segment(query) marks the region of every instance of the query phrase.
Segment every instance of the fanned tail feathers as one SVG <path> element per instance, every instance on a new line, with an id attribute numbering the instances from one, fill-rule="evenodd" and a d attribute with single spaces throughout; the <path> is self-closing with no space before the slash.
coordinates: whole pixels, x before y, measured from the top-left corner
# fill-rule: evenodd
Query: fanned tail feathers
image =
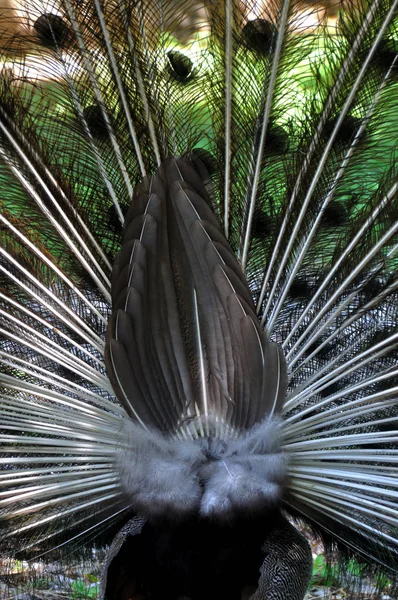
<path id="1" fill-rule="evenodd" d="M 39 553 L 67 539 L 84 540 L 146 506 L 154 490 L 139 491 L 128 464 L 135 461 L 147 475 L 159 453 L 182 465 L 156 510 L 172 506 L 209 514 L 238 511 L 239 493 L 225 480 L 209 499 L 201 484 L 219 476 L 202 463 L 204 451 L 237 470 L 260 506 L 281 502 L 287 513 L 303 518 L 340 547 L 385 567 L 394 576 L 398 557 L 397 454 L 398 194 L 398 1 L 346 2 L 310 8 L 299 2 L 155 2 L 125 0 L 55 1 L 8 4 L 0 14 L 0 137 L 1 241 L 0 278 L 1 443 L 0 506 L 6 546 Z M 193 491 L 173 497 L 185 468 Z M 236 494 L 236 499 L 214 511 L 213 499 Z M 255 473 L 252 480 L 245 479 L 247 464 Z M 210 438 L 220 444 L 215 450 L 207 445 Z"/>

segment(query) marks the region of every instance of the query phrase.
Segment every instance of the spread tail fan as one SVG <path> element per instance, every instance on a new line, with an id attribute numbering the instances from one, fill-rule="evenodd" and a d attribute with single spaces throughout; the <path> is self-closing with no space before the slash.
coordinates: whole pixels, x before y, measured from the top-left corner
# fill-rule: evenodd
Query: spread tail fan
<path id="1" fill-rule="evenodd" d="M 352 555 L 395 578 L 398 555 L 398 404 L 397 400 L 398 288 L 398 0 L 350 0 L 317 6 L 291 0 L 260 1 L 88 0 L 11 0 L 0 9 L 0 332 L 0 518 L 3 554 L 32 557 L 109 543 L 117 530 L 134 516 L 182 525 L 194 515 L 203 521 L 200 535 L 206 540 L 209 522 L 234 523 L 238 537 L 245 519 L 285 514 L 304 520 L 344 557 Z M 277 527 L 269 534 L 273 549 L 284 556 L 288 535 Z"/>

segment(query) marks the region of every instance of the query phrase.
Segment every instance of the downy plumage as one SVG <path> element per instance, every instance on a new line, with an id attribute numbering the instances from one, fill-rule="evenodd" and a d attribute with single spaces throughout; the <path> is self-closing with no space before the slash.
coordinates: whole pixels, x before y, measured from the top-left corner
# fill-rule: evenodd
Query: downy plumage
<path id="1" fill-rule="evenodd" d="M 398 331 L 397 277 L 398 1 L 347 1 L 325 6 L 277 0 L 268 2 L 143 0 L 12 0 L 0 13 L 0 100 L 1 292 L 0 501 L 3 553 L 30 557 L 110 542 L 122 525 L 107 562 L 106 598 L 133 597 L 136 592 L 155 597 L 239 598 L 245 585 L 258 586 L 253 598 L 302 599 L 310 571 L 309 548 L 282 515 L 290 515 L 308 522 L 337 552 L 337 561 L 351 555 L 395 578 L 398 553 L 397 349 Z"/>

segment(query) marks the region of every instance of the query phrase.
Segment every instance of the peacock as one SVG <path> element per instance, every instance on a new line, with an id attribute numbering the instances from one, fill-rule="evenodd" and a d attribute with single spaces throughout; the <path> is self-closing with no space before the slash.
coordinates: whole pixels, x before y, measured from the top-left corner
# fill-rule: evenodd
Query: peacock
<path id="1" fill-rule="evenodd" d="M 0 511 L 1 555 L 33 560 L 87 555 L 93 548 L 108 548 L 102 567 L 101 599 L 303 600 L 312 572 L 312 550 L 296 524 L 302 522 L 323 540 L 330 558 L 346 576 L 353 556 L 360 569 L 352 579 L 351 592 L 368 571 L 388 579 L 393 595 L 398 563 L 398 0 L 337 0 L 325 3 L 297 0 L 8 0 L 0 10 L 0 196 L 1 200 L 0 289 Z"/>

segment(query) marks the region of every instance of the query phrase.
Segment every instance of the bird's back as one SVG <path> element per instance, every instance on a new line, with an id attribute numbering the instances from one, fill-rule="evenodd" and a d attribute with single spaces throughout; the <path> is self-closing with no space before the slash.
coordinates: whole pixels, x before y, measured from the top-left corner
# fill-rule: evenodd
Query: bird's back
<path id="1" fill-rule="evenodd" d="M 214 600 L 239 600 L 252 594 L 257 587 L 261 569 L 266 554 L 272 551 L 272 544 L 268 546 L 268 540 L 277 529 L 282 520 L 278 511 L 270 511 L 267 515 L 260 518 L 243 519 L 222 524 L 204 519 L 193 519 L 183 523 L 167 522 L 147 523 L 143 525 L 139 535 L 129 536 L 114 561 L 110 562 L 107 579 L 107 599 L 111 600 L 122 597 L 122 590 L 127 588 L 127 583 L 145 598 L 176 600 L 182 597 L 196 600 L 207 598 Z"/>

